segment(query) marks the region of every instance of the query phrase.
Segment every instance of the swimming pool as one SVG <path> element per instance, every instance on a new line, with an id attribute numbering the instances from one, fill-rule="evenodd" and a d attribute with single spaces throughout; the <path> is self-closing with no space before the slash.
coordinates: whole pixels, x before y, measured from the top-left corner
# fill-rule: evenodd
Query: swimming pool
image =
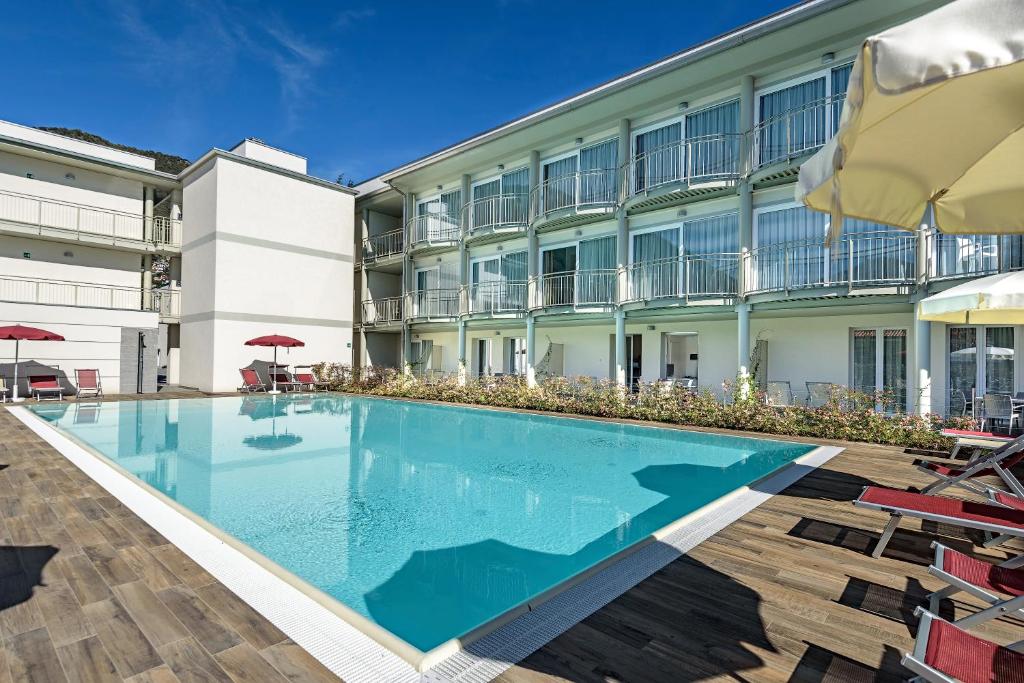
<path id="1" fill-rule="evenodd" d="M 320 396 L 268 396 L 32 406 L 36 414 L 201 518 L 423 653 L 463 636 L 639 542 L 687 514 L 786 465 L 815 448 L 807 445 L 569 418 L 371 398 Z"/>

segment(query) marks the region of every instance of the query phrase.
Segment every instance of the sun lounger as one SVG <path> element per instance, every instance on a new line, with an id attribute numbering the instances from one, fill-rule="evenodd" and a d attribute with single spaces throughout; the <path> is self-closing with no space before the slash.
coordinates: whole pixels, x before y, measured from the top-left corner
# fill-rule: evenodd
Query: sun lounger
<path id="1" fill-rule="evenodd" d="M 290 373 L 286 370 L 286 366 L 276 366 L 272 365 L 268 367 L 268 372 L 270 373 L 272 382 L 276 384 L 276 388 L 283 391 L 287 391 L 300 390 L 302 385 L 291 377 Z"/>
<path id="2" fill-rule="evenodd" d="M 239 371 L 242 377 L 243 383 L 240 390 L 249 393 L 261 391 L 267 391 L 266 387 L 260 380 L 258 375 L 254 369 L 250 368 L 241 368 Z"/>
<path id="3" fill-rule="evenodd" d="M 889 513 L 891 517 L 872 553 L 875 558 L 880 557 L 903 517 L 909 517 L 986 531 L 1000 536 L 1013 537 L 1024 537 L 1024 510 L 1013 509 L 989 503 L 980 503 L 868 485 L 854 502 L 855 506 Z"/>
<path id="4" fill-rule="evenodd" d="M 921 491 L 930 495 L 937 493 L 950 486 L 958 486 L 977 494 L 988 495 L 988 488 L 975 480 L 980 477 L 995 475 L 999 477 L 1014 495 L 1024 498 L 1024 487 L 1010 470 L 1024 459 L 1024 435 L 990 452 L 978 457 L 961 467 L 952 467 L 936 462 L 915 459 L 914 465 L 924 472 L 938 479 Z"/>
<path id="5" fill-rule="evenodd" d="M 29 379 L 29 387 L 31 396 L 39 400 L 62 400 L 63 392 L 56 375 L 32 375 Z"/>
<path id="6" fill-rule="evenodd" d="M 902 665 L 924 680 L 945 683 L 961 681 L 970 683 L 996 681 L 1008 683 L 1024 683 L 1024 654 L 979 638 L 919 607 L 915 613 L 920 619 L 914 650 L 903 657 Z"/>
<path id="7" fill-rule="evenodd" d="M 935 558 L 928 572 L 947 583 L 947 587 L 928 595 L 930 612 L 938 613 L 941 600 L 961 592 L 966 592 L 987 603 L 989 607 L 952 622 L 957 626 L 967 628 L 991 619 L 1009 615 L 1024 616 L 1024 556 L 1015 557 L 998 565 L 976 559 L 934 541 Z"/>
<path id="8" fill-rule="evenodd" d="M 77 389 L 77 397 L 81 398 L 90 397 L 101 397 L 103 393 L 98 369 L 75 369 Z"/>
<path id="9" fill-rule="evenodd" d="M 943 436 L 957 440 L 950 454 L 950 459 L 956 459 L 961 450 L 968 450 L 974 453 L 978 451 L 994 450 L 1016 439 L 1012 437 L 983 431 L 948 429 L 944 429 L 939 433 Z"/>
<path id="10" fill-rule="evenodd" d="M 306 366 L 298 366 L 295 368 L 294 379 L 301 387 L 308 387 L 308 391 L 327 391 L 326 384 L 317 380 L 310 367 Z"/>

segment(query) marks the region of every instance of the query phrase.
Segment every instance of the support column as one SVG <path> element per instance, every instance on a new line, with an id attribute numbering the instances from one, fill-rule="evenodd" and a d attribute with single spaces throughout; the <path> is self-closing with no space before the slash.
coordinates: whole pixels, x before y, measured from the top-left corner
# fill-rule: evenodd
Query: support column
<path id="1" fill-rule="evenodd" d="M 462 316 L 468 315 L 469 289 L 469 255 L 465 241 L 468 233 L 469 225 L 469 206 L 471 194 L 471 179 L 469 174 L 463 174 L 461 178 L 461 195 L 463 206 L 460 215 L 461 237 L 459 244 L 459 266 L 460 318 L 458 324 L 458 341 L 457 378 L 459 386 L 465 386 L 467 379 L 466 335 L 466 323 Z"/>
<path id="2" fill-rule="evenodd" d="M 920 320 L 920 302 L 915 307 L 915 388 L 917 396 L 916 412 L 920 415 L 926 415 L 932 412 L 932 402 L 931 391 L 932 387 L 931 370 L 931 321 Z"/>
<path id="3" fill-rule="evenodd" d="M 403 312 L 402 341 L 402 361 L 403 371 L 406 375 L 411 373 L 412 351 L 412 335 L 409 320 L 412 316 L 414 271 L 412 259 L 407 247 L 411 242 L 409 222 L 414 214 L 413 202 L 415 198 L 410 194 L 404 195 L 402 223 L 406 250 L 403 259 L 402 290 Z"/>
<path id="4" fill-rule="evenodd" d="M 536 387 L 537 383 L 535 367 L 536 363 L 535 352 L 535 319 L 532 313 L 528 313 L 526 319 L 526 378 L 528 387 Z"/>
<path id="5" fill-rule="evenodd" d="M 461 319 L 457 322 L 458 356 L 458 372 L 457 379 L 459 386 L 465 386 L 467 382 L 467 336 L 466 321 Z"/>
<path id="6" fill-rule="evenodd" d="M 155 189 L 150 186 L 144 186 L 144 240 L 151 241 L 155 238 L 153 221 L 154 213 L 154 199 Z"/>
<path id="7" fill-rule="evenodd" d="M 626 387 L 626 347 L 625 312 L 620 309 L 615 311 L 615 372 L 614 381 L 621 387 Z"/>
<path id="8" fill-rule="evenodd" d="M 152 310 L 153 306 L 153 262 L 154 258 L 152 254 L 147 254 L 143 256 L 142 269 L 142 297 L 144 310 Z"/>
<path id="9" fill-rule="evenodd" d="M 737 321 L 737 380 L 744 380 L 749 377 L 750 337 L 749 319 L 750 311 L 750 304 L 742 303 L 736 305 Z M 744 382 L 740 395 L 745 398 L 747 394 L 748 388 Z"/>

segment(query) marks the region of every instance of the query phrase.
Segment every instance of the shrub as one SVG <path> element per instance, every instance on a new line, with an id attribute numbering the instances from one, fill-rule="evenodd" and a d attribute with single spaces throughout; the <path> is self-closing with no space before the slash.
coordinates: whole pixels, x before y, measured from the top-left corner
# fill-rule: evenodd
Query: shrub
<path id="1" fill-rule="evenodd" d="M 795 406 L 782 408 L 765 405 L 764 397 L 748 384 L 741 391 L 734 382 L 723 385 L 731 400 L 723 403 L 708 388 L 695 392 L 676 386 L 643 383 L 635 393 L 627 393 L 611 381 L 584 378 L 549 377 L 533 388 L 528 387 L 524 379 L 512 376 L 471 379 L 461 386 L 454 376 L 418 377 L 391 370 L 370 368 L 357 372 L 341 364 L 318 364 L 314 369 L 332 390 L 398 398 L 407 398 L 650 421 L 709 428 L 719 428 L 782 435 L 865 442 L 929 450 L 950 450 L 953 442 L 939 433 L 941 427 L 973 428 L 970 418 L 944 419 L 936 415 L 922 416 L 878 411 L 876 407 L 894 405 L 893 396 L 864 394 L 837 387 L 823 407 Z"/>

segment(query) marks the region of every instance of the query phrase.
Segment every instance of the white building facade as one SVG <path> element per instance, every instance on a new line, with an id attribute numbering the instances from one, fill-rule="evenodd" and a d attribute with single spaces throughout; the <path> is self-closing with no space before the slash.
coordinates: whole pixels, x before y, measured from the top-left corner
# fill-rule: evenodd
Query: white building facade
<path id="1" fill-rule="evenodd" d="M 915 303 L 922 297 L 972 277 L 1024 266 L 1019 237 L 949 237 L 936 234 L 925 215 L 917 233 L 851 219 L 839 244 L 825 244 L 829 216 L 809 211 L 793 200 L 798 166 L 832 136 L 838 124 L 852 62 L 864 38 L 943 4 L 925 0 L 825 0 L 806 2 L 365 182 L 356 203 L 357 364 L 409 368 L 416 373 L 453 373 L 468 377 L 515 373 L 534 383 L 540 376 L 586 376 L 632 384 L 669 379 L 719 392 L 738 375 L 752 374 L 756 382 L 788 381 L 799 397 L 808 382 L 833 383 L 868 392 L 886 391 L 908 412 L 957 411 L 959 395 L 1024 389 L 1017 353 L 1023 330 L 1014 326 L 957 326 L 922 322 L 915 317 Z"/>

